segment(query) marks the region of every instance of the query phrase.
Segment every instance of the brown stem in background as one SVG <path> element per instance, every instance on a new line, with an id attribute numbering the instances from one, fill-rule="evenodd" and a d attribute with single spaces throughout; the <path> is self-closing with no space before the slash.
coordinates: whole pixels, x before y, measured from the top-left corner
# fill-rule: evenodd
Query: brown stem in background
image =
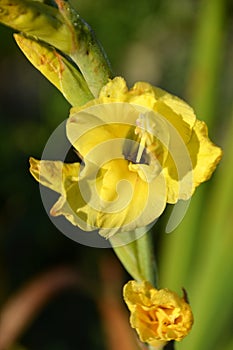
<path id="1" fill-rule="evenodd" d="M 45 273 L 37 277 L 27 284 L 22 287 L 21 290 L 11 297 L 5 304 L 0 314 L 0 350 L 5 350 L 9 348 L 21 334 L 42 308 L 54 294 L 60 291 L 64 288 L 77 285 L 79 281 L 77 273 L 78 272 L 69 267 L 62 266 Z"/>

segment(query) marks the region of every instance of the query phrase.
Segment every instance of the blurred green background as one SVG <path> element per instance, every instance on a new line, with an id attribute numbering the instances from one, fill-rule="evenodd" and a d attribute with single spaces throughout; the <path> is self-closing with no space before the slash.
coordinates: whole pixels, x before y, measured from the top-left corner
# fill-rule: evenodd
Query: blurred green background
<path id="1" fill-rule="evenodd" d="M 229 0 L 181 0 L 172 2 L 168 0 L 147 0 L 143 1 L 123 0 L 113 1 L 73 0 L 72 4 L 95 31 L 109 58 L 115 75 L 124 76 L 130 86 L 138 80 L 147 81 L 187 100 L 196 109 L 198 118 L 207 121 L 211 139 L 224 149 L 224 157 L 212 179 L 197 190 L 184 220 L 175 232 L 168 234 L 164 233 L 170 207 L 155 228 L 155 249 L 157 253 L 161 285 L 181 292 L 182 287 L 186 288 L 194 311 L 195 323 L 192 333 L 182 343 L 175 345 L 178 350 L 233 350 L 232 328 L 233 324 L 233 222 L 232 218 L 233 174 L 233 125 L 232 121 L 233 111 L 233 3 Z M 0 116 L 1 120 L 0 137 L 1 180 L 0 185 L 1 206 L 0 217 L 0 304 L 3 308 L 9 297 L 14 295 L 26 282 L 51 269 L 65 264 L 81 273 L 85 287 L 68 289 L 53 296 L 16 340 L 26 349 L 37 350 L 110 349 L 106 344 L 101 318 L 96 301 L 101 293 L 101 260 L 114 256 L 108 249 L 99 249 L 82 246 L 68 239 L 53 226 L 45 212 L 41 201 L 38 186 L 28 172 L 28 159 L 31 155 L 40 158 L 45 144 L 52 131 L 68 116 L 69 106 L 58 91 L 35 70 L 19 50 L 12 37 L 13 31 L 0 25 Z M 84 291 L 90 287 L 91 281 L 96 298 Z M 119 282 L 120 286 L 129 277 L 125 274 Z"/>

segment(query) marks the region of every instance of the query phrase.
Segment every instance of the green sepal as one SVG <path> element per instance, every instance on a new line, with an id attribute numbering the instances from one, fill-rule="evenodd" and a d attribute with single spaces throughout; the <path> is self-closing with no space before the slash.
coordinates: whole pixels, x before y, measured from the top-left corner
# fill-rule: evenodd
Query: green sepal
<path id="1" fill-rule="evenodd" d="M 18 45 L 29 61 L 58 89 L 72 106 L 79 106 L 83 105 L 94 98 L 88 87 L 86 82 L 82 75 L 74 65 L 72 64 L 64 57 L 52 47 L 39 41 L 28 38 L 20 34 L 14 34 L 14 37 Z"/>

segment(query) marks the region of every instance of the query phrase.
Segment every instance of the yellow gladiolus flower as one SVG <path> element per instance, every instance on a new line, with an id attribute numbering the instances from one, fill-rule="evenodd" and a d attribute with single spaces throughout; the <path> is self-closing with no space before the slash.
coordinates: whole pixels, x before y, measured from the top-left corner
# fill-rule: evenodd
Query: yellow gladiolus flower
<path id="1" fill-rule="evenodd" d="M 83 163 L 65 164 L 61 162 L 39 161 L 31 159 L 31 174 L 44 185 L 59 193 L 60 197 L 51 210 L 53 216 L 63 215 L 73 224 L 88 232 L 97 228 L 102 236 L 109 237 L 118 232 L 125 232 L 149 225 L 161 215 L 167 203 L 175 203 L 180 199 L 186 200 L 191 197 L 196 187 L 210 177 L 221 157 L 221 150 L 209 140 L 205 123 L 197 120 L 191 107 L 178 98 L 162 90 L 145 83 L 137 83 L 129 91 L 123 78 L 117 77 L 103 87 L 98 98 L 89 102 L 84 106 L 72 109 L 66 128 L 67 136 Z"/>
<path id="2" fill-rule="evenodd" d="M 136 329 L 141 341 L 148 343 L 154 346 L 164 345 L 168 341 L 174 340 L 179 341 L 183 339 L 190 331 L 193 323 L 193 317 L 191 309 L 189 305 L 184 298 L 180 298 L 177 294 L 167 289 L 156 290 L 149 282 L 143 282 L 129 281 L 124 287 L 123 293 L 125 301 L 131 313 L 130 320 L 131 326 Z"/>

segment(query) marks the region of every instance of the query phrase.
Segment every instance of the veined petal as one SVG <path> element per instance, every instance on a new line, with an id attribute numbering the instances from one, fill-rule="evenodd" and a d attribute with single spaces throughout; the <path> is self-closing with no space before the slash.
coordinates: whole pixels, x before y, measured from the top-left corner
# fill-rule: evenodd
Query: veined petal
<path id="1" fill-rule="evenodd" d="M 66 164 L 60 161 L 54 161 L 40 160 L 42 161 L 37 160 L 30 156 L 30 171 L 34 178 L 43 185 L 60 194 L 65 194 L 65 190 L 70 186 L 71 182 L 78 180 L 78 176 L 80 163 Z"/>
<path id="2" fill-rule="evenodd" d="M 58 216 L 62 215 L 75 226 L 78 226 L 87 231 L 93 230 L 96 228 L 91 224 L 96 220 L 92 220 L 94 215 L 96 217 L 97 213 L 90 207 L 86 211 L 81 209 L 87 206 L 85 199 L 88 201 L 88 189 L 85 193 L 81 193 L 79 177 L 80 165 L 79 163 L 67 164 L 60 161 L 46 161 L 42 160 L 40 161 L 30 157 L 30 171 L 34 178 L 43 185 L 55 191 L 61 195 L 56 203 L 52 207 L 50 212 L 52 216 Z"/>
<path id="3" fill-rule="evenodd" d="M 96 229 L 95 223 L 97 214 L 95 210 L 86 203 L 85 195 L 83 199 L 83 194 L 80 190 L 80 182 L 73 182 L 66 191 L 65 195 L 62 195 L 54 205 L 50 212 L 52 216 L 58 216 L 62 215 L 75 226 L 77 226 L 86 231 L 92 231 Z"/>

